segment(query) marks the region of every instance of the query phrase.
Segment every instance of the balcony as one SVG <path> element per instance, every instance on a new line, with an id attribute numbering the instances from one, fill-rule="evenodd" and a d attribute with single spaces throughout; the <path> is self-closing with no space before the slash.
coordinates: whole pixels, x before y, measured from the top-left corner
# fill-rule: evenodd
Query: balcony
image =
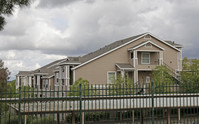
<path id="1" fill-rule="evenodd" d="M 141 70 L 151 70 L 155 68 L 156 66 L 161 65 L 162 61 L 161 60 L 161 55 L 159 54 L 162 54 L 158 51 L 159 52 L 155 51 L 137 51 L 135 57 L 136 58 L 132 58 L 130 63 L 136 67 L 136 69 Z"/>

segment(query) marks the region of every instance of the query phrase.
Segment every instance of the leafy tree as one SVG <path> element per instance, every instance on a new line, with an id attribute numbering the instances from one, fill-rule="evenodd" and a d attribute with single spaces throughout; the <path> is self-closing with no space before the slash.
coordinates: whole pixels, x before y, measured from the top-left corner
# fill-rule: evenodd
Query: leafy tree
<path id="1" fill-rule="evenodd" d="M 112 95 L 123 95 L 132 94 L 133 92 L 134 85 L 133 81 L 129 78 L 128 79 L 128 74 L 126 73 L 125 72 L 124 76 L 120 75 L 114 80 L 114 83 L 109 85 L 109 94 Z"/>
<path id="2" fill-rule="evenodd" d="M 12 81 L 7 83 L 7 91 L 5 91 L 9 94 L 7 94 L 7 98 L 11 98 L 16 97 L 16 80 L 14 80 Z"/>
<path id="3" fill-rule="evenodd" d="M 180 85 L 183 86 L 183 92 L 199 92 L 199 59 L 191 59 L 189 60 L 186 56 L 183 60 L 182 66 L 183 68 L 182 67 L 181 78 L 183 83 Z"/>
<path id="4" fill-rule="evenodd" d="M 6 88 L 7 84 L 6 86 L 7 81 L 9 78 L 10 73 L 7 67 L 4 67 L 4 63 L 1 59 L 0 61 L 0 92 L 4 91 L 8 88 Z"/>
<path id="5" fill-rule="evenodd" d="M 33 88 L 32 88 L 29 86 L 21 86 L 21 98 L 29 97 L 33 97 L 34 93 L 33 95 Z M 19 92 L 19 89 L 17 89 L 17 92 Z M 18 98 L 18 93 L 17 96 Z"/>
<path id="6" fill-rule="evenodd" d="M 170 71 L 166 66 L 162 65 L 163 66 L 157 66 L 152 72 L 153 82 L 155 87 L 154 91 L 155 89 L 155 93 L 165 93 L 170 91 L 170 88 L 167 86 L 174 82 L 173 78 L 170 74 L 171 69 Z"/>
<path id="7" fill-rule="evenodd" d="M 95 95 L 93 94 L 97 95 L 94 93 L 96 93 L 93 89 L 92 91 L 93 87 L 92 84 L 91 86 L 88 80 L 84 80 L 83 78 L 79 78 L 79 79 L 75 81 L 75 83 L 70 87 L 70 91 L 68 93 L 69 96 L 79 96 L 80 94 L 79 95 L 80 91 L 80 82 L 82 87 L 81 90 L 82 88 L 82 95 L 84 96 L 91 95 Z"/>
<path id="8" fill-rule="evenodd" d="M 2 30 L 4 25 L 6 24 L 5 19 L 3 16 L 6 15 L 11 15 L 13 13 L 15 6 L 24 7 L 22 6 L 27 6 L 29 4 L 30 0 L 0 0 L 0 30 Z"/>
<path id="9" fill-rule="evenodd" d="M 195 81 L 199 80 L 199 59 L 188 60 L 188 59 L 186 56 L 183 60 L 183 62 L 182 66 L 183 66 L 181 74 L 182 78 L 182 81 L 191 82 L 197 82 Z"/>

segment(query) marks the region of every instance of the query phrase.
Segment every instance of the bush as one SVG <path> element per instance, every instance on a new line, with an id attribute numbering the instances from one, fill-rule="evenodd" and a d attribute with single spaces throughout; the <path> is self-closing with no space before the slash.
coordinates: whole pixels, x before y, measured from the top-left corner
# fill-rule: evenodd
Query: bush
<path id="1" fill-rule="evenodd" d="M 49 117 L 44 117 L 40 118 L 42 117 L 37 118 L 33 118 L 33 120 L 30 119 L 30 123 L 33 124 L 40 124 L 44 123 L 49 124 L 54 124 L 54 120 L 53 116 L 47 116 Z"/>
<path id="2" fill-rule="evenodd" d="M 170 87 L 167 87 L 174 82 L 173 79 L 174 78 L 170 75 L 170 71 L 172 70 L 170 70 L 165 66 L 157 66 L 152 72 L 153 77 L 154 89 L 154 93 L 160 93 L 158 94 L 169 93 L 171 91 Z"/>
<path id="3" fill-rule="evenodd" d="M 10 118 L 8 112 L 5 117 L 6 118 L 2 118 L 2 124 L 17 124 L 18 122 L 18 116 L 16 115 L 10 115 Z"/>
<path id="4" fill-rule="evenodd" d="M 94 90 L 90 90 L 94 88 L 93 87 L 92 84 L 91 86 L 88 80 L 85 80 L 81 78 L 79 78 L 79 79 L 75 81 L 75 83 L 70 87 L 70 91 L 66 94 L 69 96 L 79 96 L 80 94 L 80 82 L 81 84 L 82 89 L 81 87 L 82 90 L 82 96 L 95 95 L 96 95 L 96 92 Z"/>
<path id="5" fill-rule="evenodd" d="M 124 76 L 120 75 L 115 79 L 117 80 L 114 80 L 114 83 L 110 85 L 109 86 L 108 88 L 110 96 L 111 95 L 128 95 L 133 94 L 134 85 L 133 81 L 129 78 L 128 77 L 127 73 L 125 73 Z"/>

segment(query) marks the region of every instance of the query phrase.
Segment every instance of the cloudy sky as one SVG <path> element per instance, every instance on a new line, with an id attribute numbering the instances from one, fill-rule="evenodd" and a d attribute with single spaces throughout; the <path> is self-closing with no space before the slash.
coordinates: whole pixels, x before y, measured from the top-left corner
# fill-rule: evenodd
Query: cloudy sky
<path id="1" fill-rule="evenodd" d="M 48 63 L 58 59 L 64 58 L 67 56 L 77 56 L 85 54 L 104 46 L 114 41 L 118 40 L 142 33 L 149 32 L 165 40 L 171 40 L 183 45 L 183 57 L 195 58 L 199 58 L 199 40 L 198 42 L 199 34 L 199 0 L 122 0 L 32 0 L 31 4 L 27 7 L 20 8 L 15 6 L 15 11 L 12 16 L 6 16 L 7 23 L 3 31 L 0 31 L 0 59 L 2 59 L 11 72 L 11 79 L 14 79 L 15 74 L 20 70 L 32 70 L 40 67 Z"/>

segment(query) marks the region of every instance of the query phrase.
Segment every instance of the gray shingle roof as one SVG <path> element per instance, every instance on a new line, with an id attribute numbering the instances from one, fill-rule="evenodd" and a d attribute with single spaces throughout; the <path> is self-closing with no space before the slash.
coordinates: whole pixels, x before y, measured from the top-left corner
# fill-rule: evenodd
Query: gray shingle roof
<path id="1" fill-rule="evenodd" d="M 54 70 L 55 70 L 59 63 L 60 63 L 66 59 L 61 59 L 56 61 L 55 61 L 48 64 L 40 68 L 33 71 L 33 73 L 42 73 L 46 74 L 47 77 L 54 75 L 53 69 Z"/>
<path id="2" fill-rule="evenodd" d="M 70 63 L 75 63 L 73 64 L 80 63 L 80 57 L 66 57 L 68 58 L 61 62 L 60 63 L 59 65 Z"/>
<path id="3" fill-rule="evenodd" d="M 118 68 L 123 69 L 133 69 L 134 67 L 128 63 L 116 63 L 116 66 L 118 66 Z"/>
<path id="4" fill-rule="evenodd" d="M 42 67 L 32 71 L 19 71 L 19 73 L 15 76 L 26 76 L 37 73 L 41 73 L 46 74 L 44 75 L 48 77 L 54 75 L 53 69 L 54 71 L 58 65 L 58 63 L 59 63 L 65 60 L 66 59 L 59 59 L 61 60 L 57 60 L 48 64 L 44 66 L 42 66 Z"/>
<path id="5" fill-rule="evenodd" d="M 56 66 L 57 66 L 58 63 L 64 60 L 65 59 L 59 59 L 61 60 L 57 60 L 46 65 L 41 67 L 42 68 L 39 68 L 33 71 L 35 73 L 44 73 L 49 72 L 50 69 Z"/>
<path id="6" fill-rule="evenodd" d="M 114 42 L 106 46 L 95 51 L 81 57 L 80 58 L 80 62 L 82 63 L 94 58 L 113 49 L 120 46 L 121 45 L 126 43 L 139 37 L 143 35 L 144 34 L 141 34 L 128 38 Z"/>
<path id="7" fill-rule="evenodd" d="M 181 47 L 183 46 L 181 44 L 177 44 L 173 41 L 164 41 L 166 42 L 173 46 L 178 47 L 176 46 Z"/>
<path id="8" fill-rule="evenodd" d="M 34 72 L 30 71 L 18 71 L 20 72 L 16 75 L 19 76 L 28 76 L 32 74 Z"/>

